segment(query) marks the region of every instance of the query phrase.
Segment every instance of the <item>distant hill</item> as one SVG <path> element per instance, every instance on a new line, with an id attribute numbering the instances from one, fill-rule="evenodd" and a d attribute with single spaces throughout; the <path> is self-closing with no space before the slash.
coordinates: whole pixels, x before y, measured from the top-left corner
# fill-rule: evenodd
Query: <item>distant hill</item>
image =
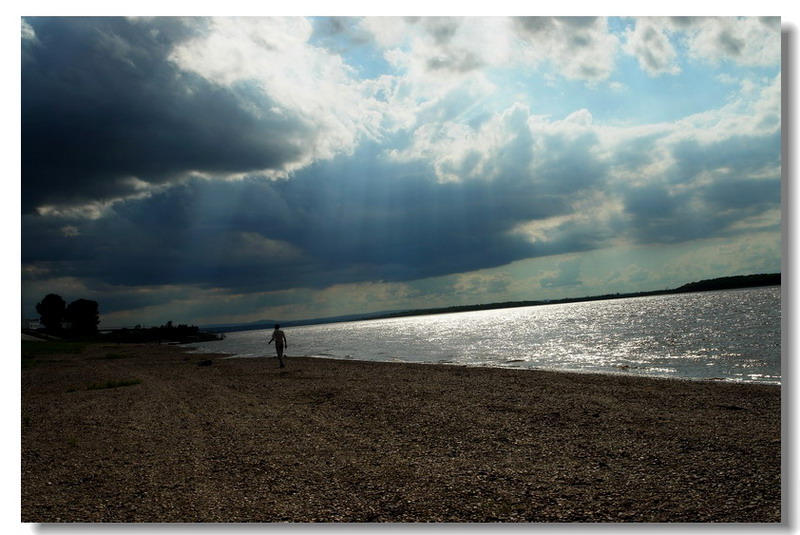
<path id="1" fill-rule="evenodd" d="M 550 300 L 520 301 L 447 307 L 443 308 L 416 310 L 385 314 L 379 317 L 383 318 L 460 312 L 553 304 L 592 301 L 646 296 L 733 289 L 740 288 L 781 285 L 781 273 L 775 274 L 765 274 L 725 277 L 700 281 L 686 284 L 678 288 L 652 291 L 629 293 L 619 293 L 591 296 Z"/>
<path id="2" fill-rule="evenodd" d="M 223 324 L 216 324 L 203 326 L 204 331 L 217 333 L 254 330 L 272 329 L 274 325 L 279 324 L 283 327 L 289 327 L 329 323 L 338 323 L 350 321 L 357 321 L 376 318 L 389 314 L 396 313 L 393 311 L 383 311 L 371 314 L 354 314 L 331 317 L 299 320 L 286 320 L 282 321 L 266 319 L 263 319 L 247 323 Z"/>
<path id="3" fill-rule="evenodd" d="M 686 284 L 676 289 L 675 292 L 685 292 L 708 291 L 732 289 L 750 287 L 770 286 L 781 285 L 781 273 L 775 274 L 761 274 L 742 276 L 735 276 L 703 280 Z"/>
<path id="4" fill-rule="evenodd" d="M 210 325 L 202 327 L 204 331 L 215 333 L 254 330 L 271 329 L 277 322 L 286 327 L 364 320 L 438 314 L 481 310 L 496 309 L 601 300 L 707 291 L 727 290 L 742 288 L 781 285 L 781 273 L 723 277 L 688 283 L 673 289 L 620 294 L 620 293 L 551 300 L 516 301 L 422 309 L 399 311 L 385 311 L 369 314 L 356 314 L 333 317 L 291 321 L 259 320 L 253 323 Z"/>

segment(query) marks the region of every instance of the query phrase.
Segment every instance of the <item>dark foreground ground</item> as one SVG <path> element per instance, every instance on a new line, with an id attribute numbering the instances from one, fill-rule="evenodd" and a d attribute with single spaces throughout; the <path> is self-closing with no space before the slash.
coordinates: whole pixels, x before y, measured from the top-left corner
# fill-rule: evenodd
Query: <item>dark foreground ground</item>
<path id="1" fill-rule="evenodd" d="M 22 369 L 22 522 L 771 522 L 781 521 L 781 454 L 780 387 L 651 379 L 616 376 L 290 358 L 285 372 L 278 369 L 274 359 L 227 359 L 187 353 L 170 346 L 88 345 L 76 353 L 42 353 Z"/>

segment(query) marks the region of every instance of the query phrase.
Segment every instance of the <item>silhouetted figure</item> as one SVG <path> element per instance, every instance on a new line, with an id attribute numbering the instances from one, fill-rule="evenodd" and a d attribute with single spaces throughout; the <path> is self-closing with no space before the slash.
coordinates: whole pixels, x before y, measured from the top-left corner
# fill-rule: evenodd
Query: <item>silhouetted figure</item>
<path id="1" fill-rule="evenodd" d="M 276 348 L 278 360 L 279 360 L 280 368 L 286 367 L 283 360 L 283 352 L 285 347 L 288 347 L 288 343 L 286 341 L 286 337 L 284 332 L 280 329 L 280 325 L 275 325 L 274 330 L 272 337 L 269 342 L 270 345 L 274 340 Z"/>

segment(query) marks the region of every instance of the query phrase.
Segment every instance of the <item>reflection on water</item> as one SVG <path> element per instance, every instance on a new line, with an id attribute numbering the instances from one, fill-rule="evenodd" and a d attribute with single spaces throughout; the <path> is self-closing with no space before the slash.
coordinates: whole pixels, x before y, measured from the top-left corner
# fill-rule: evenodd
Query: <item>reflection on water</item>
<path id="1" fill-rule="evenodd" d="M 781 377 L 781 311 L 779 287 L 647 297 L 343 323 L 288 328 L 289 354 L 369 360 L 439 363 L 482 366 L 624 373 L 676 377 L 774 383 L 779 385 Z M 234 353 L 240 356 L 273 356 L 274 349 L 266 346 L 270 330 L 229 333 L 225 341 L 203 344 L 202 350 Z"/>

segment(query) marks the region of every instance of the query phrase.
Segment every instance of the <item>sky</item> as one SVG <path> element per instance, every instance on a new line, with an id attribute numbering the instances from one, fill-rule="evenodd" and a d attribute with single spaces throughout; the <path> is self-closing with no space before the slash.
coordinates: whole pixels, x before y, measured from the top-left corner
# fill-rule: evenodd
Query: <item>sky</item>
<path id="1" fill-rule="evenodd" d="M 98 301 L 103 326 L 240 323 L 269 319 L 281 321 L 383 311 L 658 290 L 708 278 L 782 271 L 781 165 L 781 19 L 754 17 L 342 16 L 152 17 L 22 16 L 21 23 L 21 317 L 36 318 L 35 305 L 49 293 Z"/>

